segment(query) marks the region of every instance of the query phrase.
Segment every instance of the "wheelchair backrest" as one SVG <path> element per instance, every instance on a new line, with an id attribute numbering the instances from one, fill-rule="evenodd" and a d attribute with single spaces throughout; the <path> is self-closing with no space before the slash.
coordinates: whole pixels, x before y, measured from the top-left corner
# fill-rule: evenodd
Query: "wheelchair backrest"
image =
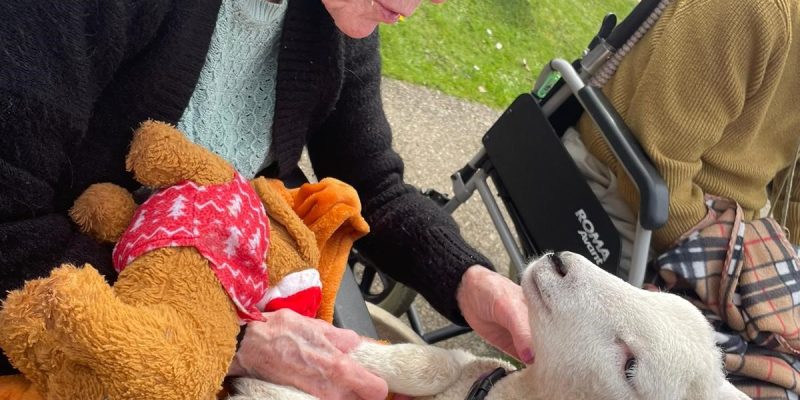
<path id="1" fill-rule="evenodd" d="M 535 100 L 531 95 L 522 95 L 509 107 L 483 137 L 483 143 L 488 155 L 491 176 L 512 218 L 528 257 L 550 250 L 567 250 L 581 254 L 612 274 L 616 274 L 620 256 L 620 240 L 618 232 L 563 145 L 559 137 Z"/>

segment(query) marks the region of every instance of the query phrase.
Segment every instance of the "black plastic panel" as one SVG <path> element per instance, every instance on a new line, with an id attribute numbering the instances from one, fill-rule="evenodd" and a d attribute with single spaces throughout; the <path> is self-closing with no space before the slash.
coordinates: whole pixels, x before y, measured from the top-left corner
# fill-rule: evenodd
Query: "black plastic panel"
<path id="1" fill-rule="evenodd" d="M 533 97 L 527 93 L 517 98 L 485 135 L 483 141 L 493 167 L 492 177 L 501 192 L 508 197 L 503 199 L 514 209 L 515 221 L 531 240 L 537 251 L 555 250 L 560 251 L 566 250 L 582 254 L 609 272 L 616 274 L 620 255 L 619 235 L 609 218 Z"/>

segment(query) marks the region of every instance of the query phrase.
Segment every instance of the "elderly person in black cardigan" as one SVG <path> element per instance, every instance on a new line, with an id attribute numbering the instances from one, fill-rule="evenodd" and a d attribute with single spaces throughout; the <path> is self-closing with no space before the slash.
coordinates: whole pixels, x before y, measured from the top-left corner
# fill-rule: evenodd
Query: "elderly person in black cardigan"
<path id="1" fill-rule="evenodd" d="M 403 163 L 391 147 L 391 133 L 381 105 L 379 41 L 375 26 L 412 14 L 421 0 L 140 0 L 66 1 L 0 1 L 0 146 L 0 297 L 65 262 L 90 263 L 114 281 L 109 249 L 78 232 L 65 214 L 76 197 L 93 182 L 113 182 L 134 191 L 137 187 L 123 165 L 133 129 L 149 118 L 175 124 L 196 142 L 205 145 L 234 164 L 245 175 L 265 174 L 281 178 L 295 169 L 303 147 L 307 146 L 317 177 L 333 176 L 355 186 L 373 232 L 359 245 L 393 278 L 416 289 L 450 320 L 469 324 L 491 343 L 527 363 L 533 360 L 526 310 L 519 287 L 490 269 L 491 264 L 464 241 L 452 219 L 403 180 Z M 345 354 L 360 340 L 353 332 L 335 328 L 319 331 L 300 316 L 281 311 L 247 327 L 230 373 L 291 385 L 324 399 L 383 399 L 387 384 L 352 362 Z M 0 357 L 0 375 L 15 372 L 4 357 Z"/>

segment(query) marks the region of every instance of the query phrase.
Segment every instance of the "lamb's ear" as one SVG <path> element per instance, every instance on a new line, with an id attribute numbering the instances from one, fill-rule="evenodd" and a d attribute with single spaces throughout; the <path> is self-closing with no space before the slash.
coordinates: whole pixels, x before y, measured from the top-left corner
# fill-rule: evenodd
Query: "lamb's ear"
<path id="1" fill-rule="evenodd" d="M 733 385 L 727 380 L 723 380 L 723 382 L 721 386 L 717 396 L 717 400 L 751 400 L 751 398 L 742 392 Z"/>

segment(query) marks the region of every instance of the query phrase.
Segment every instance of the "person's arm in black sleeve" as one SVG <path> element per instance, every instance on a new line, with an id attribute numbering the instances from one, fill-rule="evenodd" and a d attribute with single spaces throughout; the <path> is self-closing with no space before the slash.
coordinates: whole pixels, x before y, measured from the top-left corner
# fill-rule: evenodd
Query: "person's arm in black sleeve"
<path id="1" fill-rule="evenodd" d="M 464 271 L 469 267 L 477 264 L 491 267 L 490 262 L 465 242 L 452 218 L 415 188 L 403 182 L 403 162 L 391 146 L 391 131 L 383 110 L 380 89 L 381 80 L 378 33 L 360 40 L 345 38 L 346 47 L 344 84 L 339 101 L 317 136 L 309 139 L 308 150 L 315 172 L 319 178 L 331 176 L 353 185 L 361 197 L 363 213 L 371 228 L 371 233 L 358 242 L 358 246 L 387 274 L 418 291 L 441 313 L 454 322 L 464 324 L 456 299 L 456 293 Z"/>
<path id="2" fill-rule="evenodd" d="M 168 6 L 166 1 L 84 1 L 36 0 L 36 1 L 0 1 L 0 93 L 0 300 L 4 299 L 8 291 L 19 288 L 28 280 L 44 276 L 61 262 L 90 263 L 101 269 L 110 269 L 108 250 L 75 230 L 64 210 L 56 206 L 59 179 L 70 172 L 68 154 L 85 133 L 96 100 L 123 60 L 141 50 L 154 35 Z M 6 359 L 0 355 L 0 375 L 12 372 Z"/>

